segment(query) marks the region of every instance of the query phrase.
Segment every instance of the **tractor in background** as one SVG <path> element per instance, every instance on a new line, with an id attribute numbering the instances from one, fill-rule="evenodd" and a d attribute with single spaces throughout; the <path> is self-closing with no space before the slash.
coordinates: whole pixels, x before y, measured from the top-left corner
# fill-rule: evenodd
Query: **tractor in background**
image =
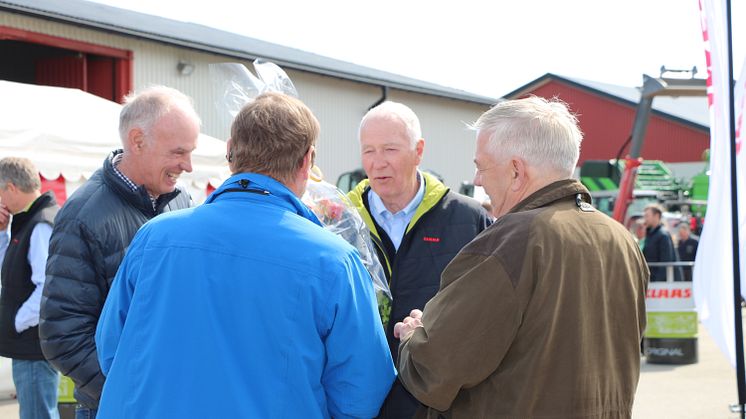
<path id="1" fill-rule="evenodd" d="M 644 162 L 640 156 L 654 98 L 658 96 L 706 96 L 706 80 L 694 78 L 696 67 L 691 70 L 692 77 L 688 79 L 670 78 L 662 77 L 668 71 L 663 66 L 661 76 L 657 78 L 644 75 L 640 101 L 637 107 L 632 132 L 629 138 L 630 151 L 627 157 L 623 159 L 616 158 L 616 164 L 609 163 L 608 173 L 613 175 L 614 167 L 622 171 L 616 183 L 618 190 L 613 206 L 611 216 L 622 224 L 626 224 L 630 207 L 635 201 L 635 190 L 654 190 L 658 195 L 658 201 L 663 204 L 670 210 L 683 210 L 687 212 L 704 216 L 706 202 L 708 178 L 706 172 L 696 176 L 694 186 L 682 185 L 674 179 L 665 164 L 658 161 Z M 598 173 L 591 163 L 586 173 L 587 178 Z M 581 182 L 583 177 L 583 171 L 581 167 Z"/>

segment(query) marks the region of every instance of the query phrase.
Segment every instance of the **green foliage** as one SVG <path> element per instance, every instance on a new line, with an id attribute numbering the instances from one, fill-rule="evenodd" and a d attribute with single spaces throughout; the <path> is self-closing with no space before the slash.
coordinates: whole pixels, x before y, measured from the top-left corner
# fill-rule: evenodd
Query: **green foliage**
<path id="1" fill-rule="evenodd" d="M 378 305 L 379 314 L 383 325 L 384 329 L 388 326 L 389 318 L 390 320 L 391 305 L 391 301 L 389 297 L 380 290 L 376 290 L 376 294 Z"/>

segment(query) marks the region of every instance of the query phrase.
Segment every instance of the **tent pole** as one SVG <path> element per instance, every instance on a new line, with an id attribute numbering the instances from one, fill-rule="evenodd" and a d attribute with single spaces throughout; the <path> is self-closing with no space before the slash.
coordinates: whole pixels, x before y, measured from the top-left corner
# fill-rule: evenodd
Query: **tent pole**
<path id="1" fill-rule="evenodd" d="M 739 239 L 738 208 L 737 173 L 736 160 L 736 134 L 735 123 L 734 78 L 732 44 L 732 29 L 731 0 L 726 0 L 726 10 L 727 16 L 726 20 L 728 45 L 727 51 L 728 57 L 728 79 L 730 142 L 731 194 L 733 273 L 735 336 L 735 351 L 739 409 L 741 419 L 746 418 L 744 408 L 746 401 L 746 375 L 744 367 L 744 350 L 742 316 L 741 299 L 741 287 Z"/>

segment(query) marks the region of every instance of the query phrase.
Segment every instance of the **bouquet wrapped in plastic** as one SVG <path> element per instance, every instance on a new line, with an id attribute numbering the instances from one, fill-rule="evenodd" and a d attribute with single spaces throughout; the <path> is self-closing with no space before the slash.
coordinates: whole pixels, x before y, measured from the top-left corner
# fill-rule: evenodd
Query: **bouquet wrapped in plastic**
<path id="1" fill-rule="evenodd" d="M 314 172 L 308 182 L 302 201 L 312 210 L 327 229 L 340 236 L 357 249 L 364 264 L 371 276 L 378 301 L 379 314 L 385 327 L 388 323 L 392 298 L 383 268 L 380 263 L 370 237 L 370 232 L 357 211 L 343 193 L 333 185 L 323 181 L 319 170 L 314 166 Z M 210 64 L 209 68 L 212 82 L 216 90 L 221 96 L 216 103 L 220 114 L 232 118 L 236 116 L 242 107 L 264 92 L 273 91 L 297 97 L 297 91 L 288 76 L 280 67 L 273 63 L 258 59 L 252 64 L 259 77 L 253 75 L 244 65 L 237 63 Z"/>
<path id="2" fill-rule="evenodd" d="M 302 199 L 316 215 L 325 227 L 332 232 L 340 236 L 357 249 L 364 265 L 372 277 L 374 289 L 376 294 L 380 316 L 385 327 L 388 323 L 392 298 L 385 274 L 372 243 L 369 231 L 358 212 L 352 205 L 348 198 L 335 186 L 317 178 L 308 180 L 306 191 Z"/>

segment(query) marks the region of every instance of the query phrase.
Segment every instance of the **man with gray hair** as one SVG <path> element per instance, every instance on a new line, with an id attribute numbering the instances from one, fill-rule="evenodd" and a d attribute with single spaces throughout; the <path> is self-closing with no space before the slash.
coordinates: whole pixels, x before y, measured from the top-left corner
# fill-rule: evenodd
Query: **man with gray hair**
<path id="1" fill-rule="evenodd" d="M 115 151 L 105 159 L 102 167 L 70 197 L 59 212 L 51 239 L 46 273 L 47 277 L 42 300 L 40 330 L 41 346 L 45 356 L 57 369 L 76 383 L 75 397 L 79 403 L 76 414 L 86 417 L 95 417 L 104 381 L 97 359 L 94 337 L 98 319 L 109 289 L 125 252 L 137 230 L 147 221 L 164 212 L 189 207 L 192 201 L 187 193 L 176 187 L 179 174 L 192 171 L 191 154 L 196 147 L 201 123 L 189 98 L 177 90 L 156 85 L 126 99 L 120 115 L 120 132 L 123 148 Z"/>
<path id="2" fill-rule="evenodd" d="M 591 207 L 589 191 L 571 177 L 577 163 L 582 136 L 575 118 L 562 102 L 534 97 L 500 103 L 482 115 L 474 125 L 477 135 L 475 184 L 483 186 L 494 207 L 495 223 L 460 252 L 443 273 L 440 291 L 421 311 L 416 310 L 394 328 L 401 341 L 398 364 L 401 382 L 428 408 L 427 417 L 476 417 L 630 418 L 640 367 L 640 343 L 645 325 L 645 295 L 649 273 L 641 251 L 625 227 Z"/>
<path id="3" fill-rule="evenodd" d="M 389 313 L 384 313 L 386 333 L 392 356 L 396 359 L 399 342 L 393 335 L 393 327 L 414 309 L 421 309 L 439 288 L 441 272 L 460 249 L 487 227 L 491 221 L 488 214 L 477 201 L 452 192 L 435 177 L 419 170 L 425 144 L 418 117 L 409 107 L 397 102 L 385 102 L 366 113 L 360 125 L 359 136 L 363 167 L 368 177 L 348 194 L 369 228 L 380 261 L 385 270 L 393 298 Z M 379 414 L 379 418 L 394 419 L 411 419 L 421 404 L 396 380 Z"/>
<path id="4" fill-rule="evenodd" d="M 45 360 L 40 347 L 38 330 L 40 301 L 44 283 L 49 241 L 55 216 L 60 209 L 52 192 L 41 193 L 41 184 L 38 171 L 32 162 L 24 158 L 8 157 L 0 160 L 0 253 L 2 288 L 0 292 L 0 355 L 12 359 L 12 374 L 18 400 L 20 419 L 45 418 L 58 418 L 57 403 L 58 372 Z"/>

